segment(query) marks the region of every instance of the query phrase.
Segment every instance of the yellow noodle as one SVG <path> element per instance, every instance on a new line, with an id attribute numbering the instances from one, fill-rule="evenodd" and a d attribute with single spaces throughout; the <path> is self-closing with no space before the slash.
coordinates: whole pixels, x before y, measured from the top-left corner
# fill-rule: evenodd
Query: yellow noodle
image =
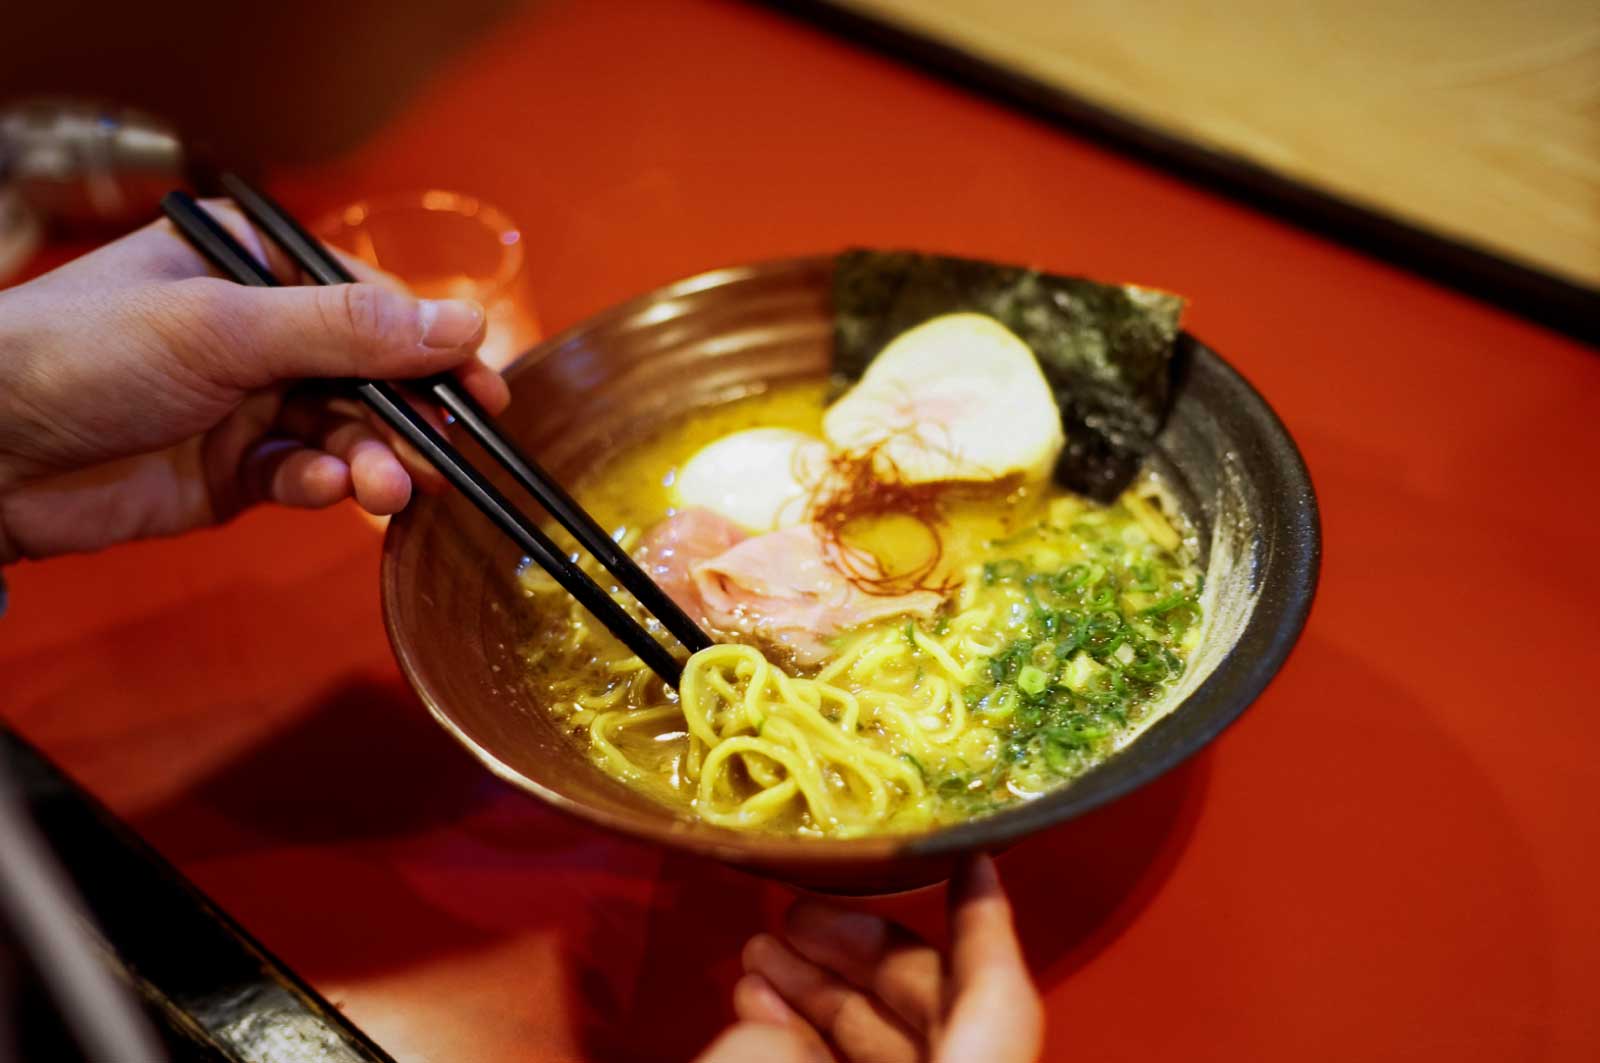
<path id="1" fill-rule="evenodd" d="M 989 563 L 1014 559 L 1040 572 L 1085 563 L 1089 587 L 1107 578 L 1106 558 L 1089 549 L 1081 528 L 1113 526 L 1126 545 L 1148 539 L 1170 547 L 1181 535 L 1159 493 L 1142 487 L 1109 508 L 1031 485 L 1000 503 L 951 498 L 942 530 L 952 588 L 938 620 L 891 617 L 830 636 L 828 652 L 812 667 L 744 645 L 720 643 L 689 659 L 680 691 L 671 690 L 536 567 L 519 574 L 528 602 L 527 681 L 560 724 L 583 737 L 600 769 L 663 797 L 685 815 L 731 828 L 837 835 L 916 829 L 970 815 L 973 802 L 951 800 L 952 791 L 991 765 L 1014 762 L 1014 704 L 991 701 L 987 665 L 1029 632 L 1034 606 L 1017 581 L 993 578 Z M 817 432 L 822 390 L 818 388 L 797 397 L 748 400 L 759 406 L 704 410 L 657 441 L 629 451 L 580 493 L 614 527 L 613 538 L 630 554 L 671 502 L 664 474 L 726 431 L 762 425 Z M 578 562 L 654 636 L 668 639 L 661 627 L 585 555 Z M 1167 595 L 1165 588 L 1138 588 L 1121 581 L 1121 604 L 1135 630 L 1149 625 L 1136 611 Z M 1020 760 L 1006 777 L 1013 793 L 1041 791 L 1054 776 Z M 1202 629 L 1190 625 L 1175 653 L 1189 652 Z"/>
<path id="2" fill-rule="evenodd" d="M 627 684 L 617 683 L 605 692 L 599 695 L 580 695 L 575 699 L 578 704 L 584 708 L 593 709 L 608 709 L 612 707 L 628 693 L 630 688 Z"/>
<path id="3" fill-rule="evenodd" d="M 924 752 L 929 748 L 922 727 L 890 701 L 906 702 L 921 713 L 946 708 L 948 685 L 941 682 L 917 699 L 893 691 L 853 691 L 819 680 L 791 676 L 776 668 L 754 647 L 727 643 L 699 652 L 687 664 L 679 689 L 680 711 L 692 739 L 683 763 L 684 773 L 697 782 L 696 810 L 704 819 L 726 825 L 748 825 L 784 815 L 787 805 L 803 806 L 804 818 L 818 829 L 850 833 L 871 829 L 893 815 L 902 804 L 922 797 L 921 773 L 902 758 L 878 748 L 880 735 L 863 729 L 863 718 L 898 731 L 905 745 Z M 609 737 L 617 714 L 609 714 L 592 724 L 593 745 L 609 764 L 620 753 Z M 885 640 L 873 639 L 876 644 L 862 649 L 869 659 L 888 660 L 909 651 L 902 640 L 897 652 Z M 696 763 L 699 748 L 706 750 L 703 761 Z"/>
<path id="4" fill-rule="evenodd" d="M 598 715 L 590 725 L 591 744 L 599 758 L 612 767 L 613 773 L 636 780 L 645 777 L 645 772 L 633 764 L 615 745 L 609 733 L 626 726 L 655 722 L 673 713 L 673 707 L 646 710 L 609 712 Z"/>
<path id="5" fill-rule="evenodd" d="M 964 668 L 953 659 L 945 648 L 936 641 L 916 629 L 914 633 L 914 639 L 918 647 L 924 652 L 929 654 L 943 668 L 950 679 L 963 682 Z"/>

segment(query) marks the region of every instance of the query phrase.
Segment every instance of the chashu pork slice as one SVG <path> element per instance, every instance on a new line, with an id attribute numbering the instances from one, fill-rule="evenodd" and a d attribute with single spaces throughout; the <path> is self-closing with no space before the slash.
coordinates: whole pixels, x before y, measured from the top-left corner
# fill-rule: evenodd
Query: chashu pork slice
<path id="1" fill-rule="evenodd" d="M 692 566 L 693 581 L 710 623 L 723 630 L 761 635 L 794 651 L 804 661 L 816 661 L 827 654 L 826 639 L 838 632 L 890 616 L 905 615 L 926 619 L 938 611 L 944 599 L 940 593 L 924 590 L 894 595 L 869 594 L 850 581 L 830 558 L 828 549 L 809 523 L 744 540 L 716 558 Z"/>
<path id="2" fill-rule="evenodd" d="M 745 532 L 727 518 L 702 507 L 690 507 L 676 511 L 655 525 L 645 534 L 636 553 L 636 559 L 647 574 L 693 619 L 708 621 L 707 608 L 699 593 L 692 573 L 695 566 L 724 554 L 747 537 Z"/>

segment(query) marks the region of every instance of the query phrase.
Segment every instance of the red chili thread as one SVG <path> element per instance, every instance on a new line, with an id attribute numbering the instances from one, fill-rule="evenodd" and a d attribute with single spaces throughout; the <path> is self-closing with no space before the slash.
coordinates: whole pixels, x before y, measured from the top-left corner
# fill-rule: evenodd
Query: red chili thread
<path id="1" fill-rule="evenodd" d="M 830 456 L 828 471 L 812 491 L 811 522 L 831 559 L 850 583 L 864 593 L 883 597 L 899 596 L 923 589 L 946 595 L 960 583 L 953 575 L 935 579 L 945 551 L 939 528 L 942 515 L 940 499 L 951 485 L 943 483 L 907 483 L 896 462 L 883 450 L 893 437 L 882 438 L 865 449 Z M 843 539 L 848 526 L 863 519 L 890 515 L 909 517 L 925 526 L 933 545 L 929 556 L 912 569 L 901 573 L 888 573 L 880 559 L 864 549 L 849 546 Z"/>

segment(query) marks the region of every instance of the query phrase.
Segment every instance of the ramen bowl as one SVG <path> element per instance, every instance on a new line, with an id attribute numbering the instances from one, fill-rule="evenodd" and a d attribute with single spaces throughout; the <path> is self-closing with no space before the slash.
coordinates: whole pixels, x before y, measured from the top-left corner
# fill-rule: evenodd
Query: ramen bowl
<path id="1" fill-rule="evenodd" d="M 736 831 L 692 819 L 617 780 L 592 763 L 585 748 L 537 701 L 522 660 L 534 627 L 517 575 L 520 553 L 458 493 L 419 498 L 389 526 L 380 571 L 387 631 L 400 667 L 430 713 L 496 776 L 549 805 L 605 830 L 734 865 L 802 887 L 837 893 L 890 892 L 942 880 L 965 853 L 997 849 L 1119 798 L 1170 770 L 1212 741 L 1252 703 L 1283 663 L 1304 625 L 1319 572 L 1320 539 L 1315 497 L 1302 459 L 1283 425 L 1257 392 L 1214 351 L 1185 334 L 1175 355 L 1175 405 L 1148 463 L 1197 531 L 1206 582 L 1206 632 L 1173 696 L 1180 703 L 1135 742 L 1071 784 L 1006 810 L 924 833 L 832 839 Z M 507 371 L 514 402 L 499 419 L 502 430 L 566 484 L 572 484 L 609 455 L 697 408 L 827 373 L 833 334 L 830 258 L 810 258 L 720 270 L 677 282 L 604 312 L 535 348 Z M 507 477 L 484 461 L 481 466 L 512 498 L 523 498 Z"/>

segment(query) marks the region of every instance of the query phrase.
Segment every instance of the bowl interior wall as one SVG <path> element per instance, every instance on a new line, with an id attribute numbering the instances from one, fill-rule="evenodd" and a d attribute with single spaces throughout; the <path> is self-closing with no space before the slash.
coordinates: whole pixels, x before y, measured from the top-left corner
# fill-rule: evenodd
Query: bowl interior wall
<path id="1" fill-rule="evenodd" d="M 392 522 L 382 575 L 386 617 L 397 657 L 430 711 L 497 774 L 548 802 L 605 827 L 709 855 L 815 888 L 861 893 L 902 888 L 943 877 L 956 853 L 978 847 L 992 848 L 1110 800 L 1167 770 L 1210 740 L 1248 704 L 1281 661 L 1303 621 L 1316 573 L 1316 507 L 1293 444 L 1257 394 L 1212 352 L 1186 336 L 1179 351 L 1180 394 L 1151 464 L 1194 522 L 1205 544 L 1211 608 L 1227 618 L 1197 657 L 1185 704 L 1126 750 L 1071 786 L 1007 812 L 925 835 L 824 841 L 736 833 L 686 819 L 604 774 L 534 701 L 524 680 L 519 653 L 529 640 L 528 605 L 513 578 L 519 555 L 459 494 L 423 499 Z M 499 422 L 518 443 L 567 484 L 621 446 L 638 441 L 685 412 L 781 382 L 825 373 L 831 341 L 828 259 L 815 259 L 710 273 L 617 308 L 538 348 L 509 374 L 515 402 Z M 493 468 L 496 484 L 518 499 L 506 476 Z"/>

